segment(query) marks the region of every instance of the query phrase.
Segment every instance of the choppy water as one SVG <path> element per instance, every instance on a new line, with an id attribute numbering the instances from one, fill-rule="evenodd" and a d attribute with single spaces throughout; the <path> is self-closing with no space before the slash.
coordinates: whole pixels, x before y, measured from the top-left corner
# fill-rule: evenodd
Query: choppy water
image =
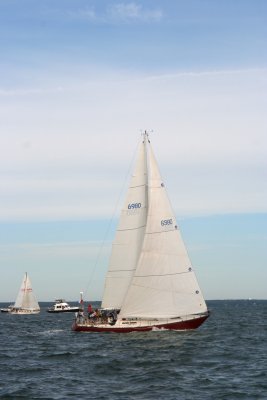
<path id="1" fill-rule="evenodd" d="M 206 400 L 233 399 L 267 399 L 267 301 L 252 301 L 209 301 L 208 305 L 212 312 L 211 316 L 197 331 L 187 332 L 159 331 L 144 333 L 116 334 L 112 333 L 79 333 L 71 331 L 72 314 L 49 314 L 45 312 L 45 304 L 39 315 L 24 316 L 0 314 L 0 399 L 143 399 L 202 399 Z"/>

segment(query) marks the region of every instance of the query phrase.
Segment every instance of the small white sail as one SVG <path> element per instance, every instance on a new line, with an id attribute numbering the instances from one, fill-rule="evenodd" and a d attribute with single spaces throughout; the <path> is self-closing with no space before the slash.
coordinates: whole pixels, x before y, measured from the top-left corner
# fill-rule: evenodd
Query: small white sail
<path id="1" fill-rule="evenodd" d="M 121 309 L 120 318 L 138 317 L 139 318 L 171 318 L 206 312 L 207 308 L 199 287 L 180 233 L 163 183 L 158 168 L 157 164 L 150 145 L 148 154 L 149 162 L 149 193 L 148 198 L 149 204 L 145 236 L 138 264 L 131 282 L 128 292 Z"/>
<path id="2" fill-rule="evenodd" d="M 31 310 L 37 311 L 35 310 L 40 310 L 39 304 L 38 303 L 32 290 L 32 286 L 29 277 L 27 273 L 25 273 L 19 292 L 15 303 L 14 308 L 19 309 L 32 311 Z"/>
<path id="3" fill-rule="evenodd" d="M 136 268 L 143 242 L 147 217 L 147 173 L 146 150 L 146 144 L 144 140 L 139 146 L 137 159 L 135 169 L 131 179 L 130 186 L 127 193 L 126 198 L 121 214 L 114 242 L 113 241 L 112 252 L 106 277 L 103 297 L 102 302 L 102 308 L 120 309 L 121 307 Z"/>

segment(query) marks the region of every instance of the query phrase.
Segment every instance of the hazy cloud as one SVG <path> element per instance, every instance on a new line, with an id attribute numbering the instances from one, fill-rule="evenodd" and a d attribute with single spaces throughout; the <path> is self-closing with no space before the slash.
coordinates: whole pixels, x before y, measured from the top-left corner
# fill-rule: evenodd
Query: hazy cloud
<path id="1" fill-rule="evenodd" d="M 152 9 L 154 10 L 145 9 L 142 5 L 132 2 L 130 3 L 118 3 L 111 6 L 108 10 L 108 14 L 112 20 L 116 20 L 126 22 L 133 22 L 137 21 L 144 22 L 157 22 L 161 20 L 163 16 L 163 12 L 159 9 Z"/>
<path id="2" fill-rule="evenodd" d="M 91 8 L 87 7 L 83 9 L 78 9 L 74 11 L 68 11 L 67 14 L 70 18 L 75 19 L 81 19 L 89 21 L 97 21 L 99 18 L 94 8 L 92 6 Z"/>
<path id="3" fill-rule="evenodd" d="M 97 10 L 93 7 L 90 8 L 88 7 L 81 9 L 76 10 L 72 10 L 68 12 L 68 16 L 73 19 L 79 19 L 86 20 L 91 22 L 100 23 L 127 23 L 144 22 L 142 23 L 159 22 L 163 17 L 163 13 L 161 9 L 157 8 L 150 9 L 143 7 L 143 5 L 133 2 L 125 3 L 116 3 L 109 5 L 106 9 L 102 10 L 99 7 Z"/>
<path id="4" fill-rule="evenodd" d="M 105 75 L 104 82 L 102 73 L 75 74 L 75 79 L 62 75 L 60 91 L 57 77 L 54 76 L 55 85 L 42 90 L 13 90 L 8 96 L 6 90 L 0 97 L 1 114 L 0 159 L 0 219 L 5 220 L 25 220 L 79 218 L 111 215 L 121 189 L 125 184 L 139 139 L 141 129 L 154 129 L 151 138 L 177 216 L 236 212 L 266 212 L 267 197 L 266 178 L 267 125 L 266 114 L 266 69 L 229 71 L 176 72 L 156 76 L 120 73 Z"/>

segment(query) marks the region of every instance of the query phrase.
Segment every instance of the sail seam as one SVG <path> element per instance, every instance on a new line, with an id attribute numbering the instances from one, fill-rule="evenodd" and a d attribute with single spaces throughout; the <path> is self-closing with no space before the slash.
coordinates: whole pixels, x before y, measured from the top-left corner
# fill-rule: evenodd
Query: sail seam
<path id="1" fill-rule="evenodd" d="M 134 268 L 132 269 L 127 269 L 123 270 L 125 269 L 121 270 L 109 270 L 108 273 L 113 272 L 122 272 L 129 271 L 133 271 L 136 269 Z"/>
<path id="2" fill-rule="evenodd" d="M 146 186 L 146 184 L 140 184 L 142 185 L 130 186 L 129 185 L 129 189 L 141 187 Z"/>
<path id="3" fill-rule="evenodd" d="M 177 294 L 188 296 L 196 295 L 195 294 L 195 293 L 190 291 L 174 290 L 158 288 L 150 286 L 148 286 L 142 285 L 134 283 L 131 285 L 145 289 L 149 289 L 154 291 L 155 292 L 161 292 Z"/>
<path id="4" fill-rule="evenodd" d="M 141 278 L 145 277 L 160 276 L 169 276 L 174 275 L 185 274 L 190 272 L 192 271 L 186 271 L 182 272 L 175 273 L 163 274 L 159 274 L 143 275 L 135 275 L 135 277 L 143 277 Z"/>
<path id="5" fill-rule="evenodd" d="M 172 232 L 177 230 L 175 229 L 170 229 L 168 230 L 160 231 L 146 232 L 146 234 L 150 235 L 154 234 L 158 234 Z"/>
<path id="6" fill-rule="evenodd" d="M 123 229 L 118 229 L 116 230 L 122 232 L 125 231 L 129 231 L 136 230 L 142 228 L 143 228 L 147 225 L 143 225 L 138 227 L 133 228 Z"/>

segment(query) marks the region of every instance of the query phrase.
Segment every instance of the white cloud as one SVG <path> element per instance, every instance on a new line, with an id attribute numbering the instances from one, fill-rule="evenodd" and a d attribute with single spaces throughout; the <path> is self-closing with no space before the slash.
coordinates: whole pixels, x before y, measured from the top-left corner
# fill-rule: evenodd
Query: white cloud
<path id="1" fill-rule="evenodd" d="M 152 10 L 144 9 L 142 5 L 132 2 L 128 3 L 121 3 L 113 4 L 109 9 L 109 14 L 111 19 L 126 22 L 134 22 L 138 21 L 145 22 L 157 22 L 161 20 L 163 16 L 161 9 L 156 9 Z"/>
<path id="2" fill-rule="evenodd" d="M 98 20 L 98 18 L 94 8 L 93 7 L 89 8 L 90 7 L 87 7 L 83 9 L 79 9 L 75 11 L 70 11 L 66 14 L 71 18 L 78 19 L 82 19 L 93 22 Z"/>
<path id="3" fill-rule="evenodd" d="M 110 216 L 122 188 L 135 153 L 141 129 L 154 129 L 151 139 L 162 173 L 166 181 L 172 203 L 178 215 L 232 212 L 255 212 L 266 211 L 267 200 L 266 175 L 267 129 L 266 106 L 266 85 L 267 71 L 263 70 L 215 71 L 196 73 L 174 73 L 155 77 L 122 74 L 106 75 L 104 81 L 102 73 L 74 74 L 79 77 L 72 81 L 69 76 L 60 76 L 60 90 L 57 76 L 50 77 L 50 87 L 28 87 L 23 90 L 0 93 L 1 127 L 0 152 L 0 220 L 33 219 L 81 218 L 93 216 Z"/>
<path id="4" fill-rule="evenodd" d="M 150 9 L 146 8 L 139 4 L 135 2 L 121 2 L 112 4 L 103 10 L 99 9 L 97 10 L 92 7 L 88 7 L 68 12 L 67 15 L 72 19 L 87 20 L 85 21 L 104 24 L 116 23 L 148 23 L 159 22 L 163 17 L 163 13 L 161 9 L 157 8 Z"/>

